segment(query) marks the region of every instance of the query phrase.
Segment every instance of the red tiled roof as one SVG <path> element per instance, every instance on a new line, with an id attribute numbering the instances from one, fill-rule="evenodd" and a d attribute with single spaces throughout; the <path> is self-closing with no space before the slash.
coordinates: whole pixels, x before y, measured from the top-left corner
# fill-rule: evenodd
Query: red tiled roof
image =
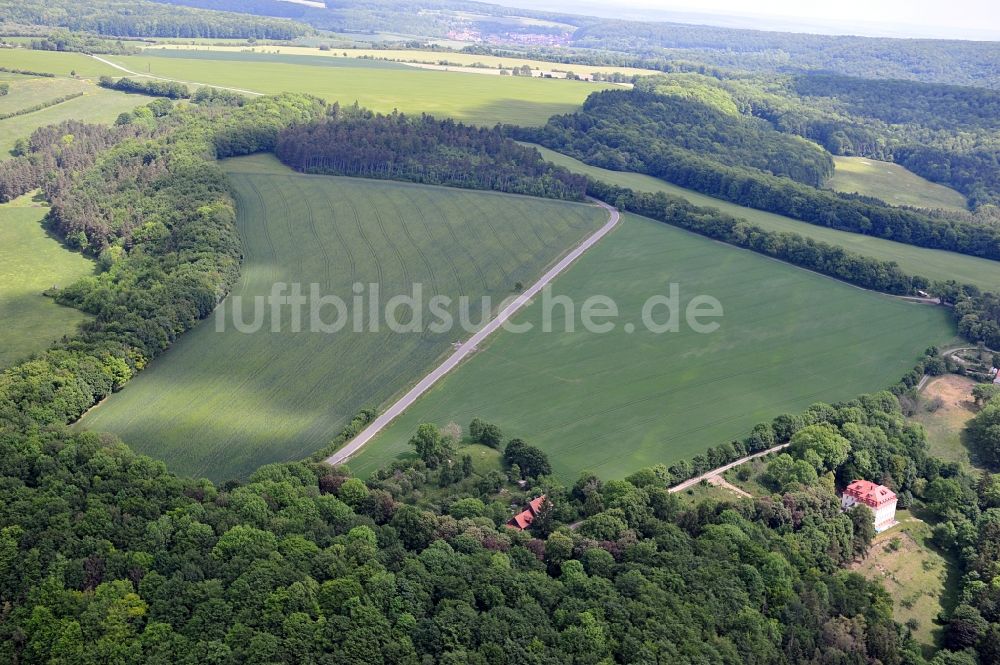
<path id="1" fill-rule="evenodd" d="M 511 518 L 507 525 L 513 527 L 523 530 L 529 527 L 535 517 L 530 510 L 526 510 Z"/>
<path id="2" fill-rule="evenodd" d="M 884 486 L 865 480 L 856 480 L 849 485 L 845 491 L 846 494 L 852 497 L 856 500 L 872 507 L 877 507 L 897 499 L 896 494 Z"/>
<path id="3" fill-rule="evenodd" d="M 529 527 L 533 521 L 535 516 L 537 516 L 547 496 L 543 495 L 530 501 L 527 509 L 516 515 L 507 522 L 507 526 L 523 530 Z"/>

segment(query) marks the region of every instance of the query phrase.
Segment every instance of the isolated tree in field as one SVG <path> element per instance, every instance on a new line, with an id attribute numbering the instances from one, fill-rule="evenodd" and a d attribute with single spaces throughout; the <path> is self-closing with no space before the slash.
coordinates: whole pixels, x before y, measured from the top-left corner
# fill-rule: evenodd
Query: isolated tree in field
<path id="1" fill-rule="evenodd" d="M 426 423 L 419 425 L 416 434 L 410 439 L 409 444 L 414 447 L 419 457 L 431 468 L 436 468 L 450 454 L 450 449 L 446 441 L 433 424 Z"/>
<path id="2" fill-rule="evenodd" d="M 791 439 L 789 451 L 793 458 L 809 462 L 818 472 L 834 470 L 846 461 L 851 450 L 851 443 L 840 434 L 836 427 L 828 423 L 821 423 L 806 427 L 796 432 Z"/>

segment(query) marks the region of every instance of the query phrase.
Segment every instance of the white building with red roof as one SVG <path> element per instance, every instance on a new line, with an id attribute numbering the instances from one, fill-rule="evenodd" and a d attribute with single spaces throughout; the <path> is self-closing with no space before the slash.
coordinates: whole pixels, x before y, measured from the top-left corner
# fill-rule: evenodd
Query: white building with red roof
<path id="1" fill-rule="evenodd" d="M 887 487 L 865 480 L 855 480 L 847 487 L 842 495 L 842 509 L 847 510 L 861 504 L 867 505 L 874 514 L 874 523 L 876 532 L 882 532 L 897 524 L 895 517 L 897 502 L 897 495 Z"/>

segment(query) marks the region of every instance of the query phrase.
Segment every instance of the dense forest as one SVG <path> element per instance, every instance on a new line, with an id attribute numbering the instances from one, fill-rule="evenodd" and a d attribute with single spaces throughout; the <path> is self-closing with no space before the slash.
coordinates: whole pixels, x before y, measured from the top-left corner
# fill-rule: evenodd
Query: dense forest
<path id="1" fill-rule="evenodd" d="M 645 141 L 644 151 L 648 154 L 669 150 L 676 152 L 683 151 L 730 166 L 747 168 L 785 177 L 817 187 L 833 174 L 833 164 L 829 155 L 814 144 L 794 136 L 776 131 L 766 121 L 741 114 L 734 108 L 727 112 L 698 98 L 699 89 L 678 86 L 670 95 L 644 83 L 631 90 L 612 90 L 591 94 L 576 117 L 586 118 L 585 124 L 574 128 L 596 144 L 614 145 L 616 134 L 633 132 L 640 133 Z"/>
<path id="2" fill-rule="evenodd" d="M 879 587 L 839 567 L 864 550 L 871 538 L 870 513 L 842 514 L 829 481 L 734 505 L 707 502 L 691 507 L 666 492 L 654 468 L 612 482 L 585 475 L 570 489 L 543 477 L 532 479 L 524 490 L 510 496 L 504 473 L 430 470 L 421 460 L 395 466 L 365 484 L 342 469 L 301 463 L 263 467 L 243 486 L 173 477 L 157 462 L 135 455 L 119 443 L 96 435 L 53 432 L 22 434 L 5 430 L 0 436 L 0 592 L 9 609 L 0 627 L 0 653 L 10 662 L 199 663 L 630 663 L 689 662 L 736 663 L 921 663 L 919 649 L 891 616 L 891 601 Z M 819 426 L 847 438 L 857 460 L 887 447 L 868 467 L 919 491 L 919 472 L 942 477 L 942 470 L 927 463 L 921 431 L 906 427 L 892 395 L 876 395 L 836 407 L 819 404 L 800 416 L 782 417 L 770 436 L 790 436 Z M 544 491 L 549 505 L 528 533 L 505 528 L 511 505 Z M 575 531 L 559 525 L 581 519 Z"/>
<path id="3" fill-rule="evenodd" d="M 849 76 L 874 79 L 899 79 L 1000 89 L 1000 72 L 996 67 L 995 45 L 989 42 L 947 40 L 874 38 L 855 36 L 832 36 L 739 29 L 709 26 L 627 21 L 596 20 L 575 31 L 572 46 L 639 54 L 650 57 L 663 56 L 695 61 L 722 68 L 765 73 L 798 73 L 806 71 L 830 72 Z"/>
<path id="4" fill-rule="evenodd" d="M 224 38 L 292 39 L 312 32 L 308 26 L 285 19 L 250 16 L 246 14 L 205 11 L 191 8 L 170 7 L 146 0 L 44 0 L 0 0 L 0 16 L 12 23 L 61 27 L 77 32 L 86 32 L 118 37 Z"/>
<path id="5" fill-rule="evenodd" d="M 290 128 L 280 135 L 275 151 L 277 157 L 290 166 L 303 172 L 391 179 L 429 184 L 491 190 L 560 199 L 582 200 L 586 187 L 586 178 L 546 162 L 533 149 L 524 147 L 503 136 L 499 128 L 488 129 L 469 126 L 450 120 L 437 120 L 430 116 L 410 117 L 403 114 L 382 115 L 355 108 L 342 109 L 335 105 L 324 122 Z"/>
<path id="6" fill-rule="evenodd" d="M 700 91 L 700 98 L 737 105 L 741 112 L 765 119 L 777 129 L 814 140 L 834 154 L 862 156 L 899 163 L 927 179 L 948 185 L 965 194 L 973 208 L 1000 200 L 1000 93 L 991 90 L 904 81 L 883 81 L 823 75 L 763 77 L 731 74 L 717 77 L 691 76 L 667 76 L 657 88 L 677 88 L 679 83 Z"/>
<path id="7" fill-rule="evenodd" d="M 681 93 L 666 92 L 661 82 L 653 81 L 630 91 L 609 91 L 593 93 L 580 112 L 551 118 L 544 128 L 508 128 L 510 135 L 539 143 L 595 165 L 616 170 L 640 172 L 738 204 L 783 215 L 818 225 L 875 236 L 924 247 L 946 250 L 1000 260 L 1000 227 L 976 223 L 969 215 L 941 215 L 913 209 L 892 207 L 874 199 L 823 190 L 755 169 L 728 165 L 711 153 L 702 154 L 661 138 L 657 124 L 648 122 L 644 105 L 651 104 L 655 113 L 664 105 L 660 98 L 673 97 L 688 106 L 703 106 L 706 114 L 719 114 L 727 102 L 740 111 L 739 98 L 716 98 L 719 90 L 681 87 Z"/>

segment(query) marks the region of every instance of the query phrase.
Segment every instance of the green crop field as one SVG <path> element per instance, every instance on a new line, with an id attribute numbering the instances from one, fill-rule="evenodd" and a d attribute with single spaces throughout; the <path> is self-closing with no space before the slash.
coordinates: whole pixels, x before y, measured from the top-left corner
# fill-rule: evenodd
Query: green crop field
<path id="1" fill-rule="evenodd" d="M 7 159 L 17 139 L 29 136 L 36 128 L 68 120 L 74 120 L 108 124 L 113 122 L 119 114 L 149 102 L 153 98 L 142 95 L 128 94 L 99 87 L 93 81 L 76 79 L 61 76 L 53 78 L 4 74 L 3 80 L 10 84 L 10 91 L 8 95 L 0 97 L 0 114 L 16 111 L 71 94 L 83 92 L 82 96 L 33 112 L 0 120 L 0 159 Z M 57 64 L 61 67 L 67 63 L 61 56 L 79 56 L 85 58 L 83 64 L 90 62 L 98 63 L 78 54 L 36 51 L 0 50 L 0 66 L 31 68 L 40 71 L 52 71 L 53 65 Z M 20 56 L 25 53 L 56 56 L 51 60 L 41 58 L 17 59 L 9 65 L 8 55 Z"/>
<path id="2" fill-rule="evenodd" d="M 794 233 L 882 260 L 895 261 L 904 271 L 936 280 L 954 279 L 961 283 L 975 284 L 981 288 L 995 291 L 1000 283 L 1000 262 L 949 252 L 917 247 L 879 238 L 818 226 L 779 215 L 737 205 L 690 190 L 644 174 L 613 171 L 592 166 L 552 150 L 532 144 L 549 161 L 599 180 L 645 192 L 661 192 L 685 198 L 695 205 L 716 208 L 734 216 L 744 218 L 767 230 Z"/>
<path id="3" fill-rule="evenodd" d="M 0 66 L 10 68 L 52 73 L 58 76 L 69 77 L 74 71 L 77 76 L 87 78 L 96 78 L 102 75 L 121 76 L 120 71 L 93 58 L 81 53 L 34 50 L 18 48 L 0 50 Z"/>
<path id="4" fill-rule="evenodd" d="M 531 69 L 549 71 L 571 71 L 579 75 L 618 72 L 627 75 L 655 75 L 661 73 L 655 70 L 627 67 L 603 66 L 558 63 L 524 58 L 504 57 L 457 52 L 425 51 L 413 49 L 336 49 L 322 50 L 318 47 L 277 45 L 255 47 L 256 51 L 266 51 L 273 53 L 322 57 L 344 60 L 344 53 L 351 59 L 365 57 L 391 61 L 436 64 L 446 60 L 450 64 L 465 66 L 483 65 L 493 70 L 528 65 Z M 249 47 L 244 43 L 235 45 L 208 47 L 213 52 L 245 52 Z M 160 49 L 172 50 L 195 50 L 202 47 L 191 45 L 150 46 L 146 52 L 156 52 Z"/>
<path id="5" fill-rule="evenodd" d="M 840 192 L 855 193 L 876 197 L 894 205 L 955 210 L 967 210 L 966 198 L 958 192 L 945 186 L 928 181 L 897 164 L 858 157 L 846 157 L 834 156 L 835 172 L 827 184 L 830 188 Z"/>
<path id="6" fill-rule="evenodd" d="M 0 318 L 3 322 L 3 331 L 0 335 L 0 368 L 6 367 L 46 347 L 64 335 L 72 332 L 86 316 L 77 310 L 60 306 L 41 294 L 52 286 L 64 286 L 93 272 L 93 264 L 81 255 L 67 249 L 43 230 L 41 222 L 48 208 L 32 200 L 28 195 L 0 205 Z"/>
<path id="7" fill-rule="evenodd" d="M 212 52 L 162 51 L 143 55 L 107 58 L 132 70 L 181 80 L 239 88 L 264 93 L 305 92 L 343 104 L 358 103 L 375 111 L 390 112 L 396 109 L 409 113 L 425 113 L 478 124 L 515 123 L 525 125 L 541 125 L 555 114 L 570 112 L 578 107 L 589 94 L 606 86 L 587 82 L 498 76 L 424 70 L 393 63 L 325 57 Z"/>
<path id="8" fill-rule="evenodd" d="M 0 115 L 16 112 L 72 94 L 85 91 L 94 87 L 86 82 L 67 78 L 50 78 L 7 75 L 12 77 L 6 81 L 10 84 L 9 94 L 0 97 Z"/>
<path id="9" fill-rule="evenodd" d="M 494 298 L 496 303 L 510 295 L 518 280 L 528 284 L 551 262 L 608 219 L 604 211 L 594 206 L 498 194 L 387 182 L 293 174 L 271 157 L 259 156 L 228 161 L 237 194 L 240 227 L 246 255 L 240 281 L 233 291 L 249 305 L 254 296 L 269 294 L 274 282 L 319 284 L 323 295 L 337 295 L 352 303 L 352 284 L 379 283 L 383 304 L 394 294 L 410 292 L 412 283 L 423 283 L 425 300 L 436 294 Z M 165 460 L 177 472 L 220 479 L 242 477 L 264 463 L 301 459 L 327 444 L 363 406 L 378 406 L 422 376 L 464 333 L 457 329 L 437 334 L 395 334 L 382 325 L 379 330 L 353 333 L 353 323 L 339 334 L 292 332 L 291 314 L 285 309 L 282 333 L 271 333 L 270 314 L 261 333 L 242 334 L 229 324 L 225 333 L 217 333 L 215 321 L 208 321 L 183 337 L 164 356 L 81 421 L 86 428 L 117 433 L 139 451 Z M 472 322 L 481 321 L 481 311 L 472 311 Z M 254 320 L 249 307 L 245 307 L 247 322 Z M 223 305 L 231 313 L 233 297 Z"/>
<path id="10" fill-rule="evenodd" d="M 467 425 L 475 416 L 500 425 L 506 437 L 521 437 L 548 452 L 557 476 L 571 483 L 581 471 L 591 470 L 605 477 L 621 477 L 637 469 L 659 463 L 671 464 L 748 433 L 753 425 L 786 412 L 796 413 L 816 401 L 833 402 L 889 386 L 909 370 L 926 347 L 952 338 L 953 329 L 945 308 L 914 304 L 869 292 L 644 218 L 624 215 L 622 226 L 596 245 L 554 283 L 554 295 L 567 294 L 579 308 L 585 299 L 599 293 L 616 301 L 620 316 L 613 331 L 602 334 L 584 331 L 579 324 L 574 332 L 542 332 L 542 305 L 538 300 L 516 317 L 516 323 L 533 323 L 532 331 L 520 334 L 503 332 L 423 397 L 349 463 L 353 471 L 366 474 L 402 454 L 409 454 L 407 441 L 420 423 Z M 697 294 L 716 297 L 725 309 L 719 331 L 700 335 L 684 324 L 678 333 L 655 334 L 640 324 L 643 305 L 651 295 L 667 294 L 670 283 L 679 285 L 682 308 Z M 667 317 L 661 308 L 657 321 Z M 626 323 L 637 326 L 630 334 Z"/>

